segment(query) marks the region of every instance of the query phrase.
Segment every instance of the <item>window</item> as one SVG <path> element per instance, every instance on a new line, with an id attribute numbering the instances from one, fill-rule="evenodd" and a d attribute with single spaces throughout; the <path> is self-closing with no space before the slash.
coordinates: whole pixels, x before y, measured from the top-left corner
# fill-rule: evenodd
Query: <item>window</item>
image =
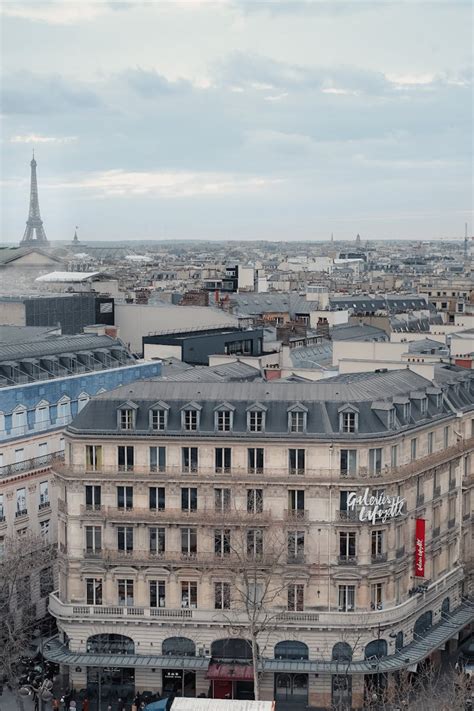
<path id="1" fill-rule="evenodd" d="M 44 598 L 50 594 L 54 589 L 54 578 L 53 571 L 52 567 L 48 567 L 41 570 L 39 574 L 40 592 L 40 597 Z"/>
<path id="2" fill-rule="evenodd" d="M 85 485 L 85 490 L 86 510 L 100 510 L 101 506 L 101 486 L 97 485 Z"/>
<path id="3" fill-rule="evenodd" d="M 16 583 L 17 605 L 20 607 L 31 604 L 31 580 L 29 574 L 24 576 L 18 577 Z"/>
<path id="4" fill-rule="evenodd" d="M 16 517 L 27 514 L 26 493 L 26 488 L 19 488 L 16 492 Z"/>
<path id="5" fill-rule="evenodd" d="M 197 582 L 191 581 L 181 581 L 181 608 L 197 608 Z"/>
<path id="6" fill-rule="evenodd" d="M 25 433 L 27 429 L 27 410 L 22 406 L 20 406 L 14 410 L 12 414 L 12 426 L 11 433 L 14 437 Z"/>
<path id="7" fill-rule="evenodd" d="M 356 553 L 356 532 L 340 532 L 339 547 L 339 552 L 341 561 L 347 561 L 355 559 Z"/>
<path id="8" fill-rule="evenodd" d="M 289 413 L 289 431 L 292 433 L 303 433 L 306 428 L 306 412 L 294 411 Z"/>
<path id="9" fill-rule="evenodd" d="M 427 436 L 427 448 L 428 454 L 432 454 L 434 450 L 434 434 L 433 432 L 429 432 Z"/>
<path id="10" fill-rule="evenodd" d="M 382 448 L 370 448 L 369 451 L 369 474 L 378 474 L 381 472 L 382 464 Z"/>
<path id="11" fill-rule="evenodd" d="M 342 475 L 346 475 L 350 474 L 353 475 L 357 473 L 357 449 L 342 449 L 340 452 L 340 469 Z"/>
<path id="12" fill-rule="evenodd" d="M 387 411 L 387 424 L 389 429 L 393 429 L 395 426 L 395 412 L 394 408 L 392 408 Z"/>
<path id="13" fill-rule="evenodd" d="M 304 558 L 304 548 L 305 536 L 304 531 L 289 531 L 287 536 L 287 540 L 288 562 L 302 562 Z"/>
<path id="14" fill-rule="evenodd" d="M 117 529 L 117 540 L 118 550 L 121 551 L 129 552 L 133 551 L 133 526 L 119 526 Z"/>
<path id="15" fill-rule="evenodd" d="M 49 481 L 44 481 L 39 484 L 39 510 L 50 507 L 49 492 Z"/>
<path id="16" fill-rule="evenodd" d="M 197 529 L 195 528 L 186 527 L 181 529 L 181 553 L 185 556 L 195 557 L 197 553 Z"/>
<path id="17" fill-rule="evenodd" d="M 398 445 L 392 445 L 390 450 L 391 456 L 391 468 L 397 468 L 398 466 Z"/>
<path id="18" fill-rule="evenodd" d="M 226 582 L 215 582 L 214 585 L 214 609 L 230 609 L 230 600 L 231 592 L 230 583 Z"/>
<path id="19" fill-rule="evenodd" d="M 161 554 L 165 553 L 166 547 L 166 536 L 164 527 L 149 527 L 149 549 L 150 553 L 155 554 Z"/>
<path id="20" fill-rule="evenodd" d="M 216 556 L 221 557 L 230 555 L 231 548 L 230 547 L 230 529 L 214 529 L 214 552 Z"/>
<path id="21" fill-rule="evenodd" d="M 68 424 L 71 418 L 71 403 L 69 398 L 63 397 L 57 404 L 57 412 L 56 425 L 63 425 Z"/>
<path id="22" fill-rule="evenodd" d="M 117 486 L 117 509 L 133 509 L 133 486 Z"/>
<path id="23" fill-rule="evenodd" d="M 187 431 L 197 431 L 199 424 L 199 411 L 194 409 L 185 409 L 182 414 L 182 419 L 183 429 Z"/>
<path id="24" fill-rule="evenodd" d="M 264 465 L 264 448 L 248 448 L 248 473 L 263 473 Z"/>
<path id="25" fill-rule="evenodd" d="M 150 608 L 162 607 L 166 607 L 166 585 L 165 581 L 161 580 L 150 580 L 149 584 Z"/>
<path id="26" fill-rule="evenodd" d="M 100 470 L 102 467 L 103 458 L 102 455 L 102 445 L 86 445 L 85 449 L 86 451 L 86 468 L 93 471 Z"/>
<path id="27" fill-rule="evenodd" d="M 49 404 L 44 403 L 40 403 L 35 410 L 35 429 L 40 430 L 46 429 L 50 424 L 50 419 Z"/>
<path id="28" fill-rule="evenodd" d="M 118 604 L 122 606 L 134 606 L 134 581 L 131 579 L 118 579 L 117 583 L 118 587 Z"/>
<path id="29" fill-rule="evenodd" d="M 449 426 L 445 426 L 443 432 L 443 447 L 446 448 L 449 446 Z"/>
<path id="30" fill-rule="evenodd" d="M 247 426 L 249 432 L 264 432 L 265 414 L 262 410 L 258 410 L 252 410 L 247 413 Z"/>
<path id="31" fill-rule="evenodd" d="M 222 513 L 229 511 L 231 506 L 231 490 L 228 488 L 215 488 L 214 493 L 215 511 Z"/>
<path id="32" fill-rule="evenodd" d="M 159 471 L 164 473 L 166 470 L 166 447 L 158 447 L 154 446 L 149 448 L 149 452 L 150 470 L 153 472 Z"/>
<path id="33" fill-rule="evenodd" d="M 383 609 L 384 585 L 383 583 L 376 583 L 371 585 L 371 610 L 379 610 Z"/>
<path id="34" fill-rule="evenodd" d="M 78 398 L 77 405 L 77 413 L 80 413 L 87 403 L 89 402 L 90 398 L 88 394 L 86 393 L 81 393 Z"/>
<path id="35" fill-rule="evenodd" d="M 89 605 L 102 605 L 103 601 L 102 592 L 102 580 L 99 578 L 86 578 L 86 603 Z"/>
<path id="36" fill-rule="evenodd" d="M 134 419 L 135 411 L 132 409 L 126 408 L 128 409 L 123 409 L 119 410 L 119 428 L 122 430 L 132 430 L 134 427 Z"/>
<path id="37" fill-rule="evenodd" d="M 404 403 L 402 407 L 402 415 L 405 421 L 406 421 L 410 420 L 411 416 L 411 403 Z"/>
<path id="38" fill-rule="evenodd" d="M 165 510 L 166 500 L 166 496 L 165 487 L 149 487 L 149 510 L 163 511 Z"/>
<path id="39" fill-rule="evenodd" d="M 247 512 L 255 514 L 263 512 L 263 489 L 247 489 Z"/>
<path id="40" fill-rule="evenodd" d="M 263 584 L 259 583 L 249 583 L 248 586 L 247 600 L 250 606 L 255 607 L 260 607 L 262 603 L 264 596 L 264 588 Z"/>
<path id="41" fill-rule="evenodd" d="M 215 448 L 215 469 L 216 473 L 220 473 L 224 472 L 227 473 L 231 471 L 231 455 L 232 451 L 231 448 Z"/>
<path id="42" fill-rule="evenodd" d="M 260 529 L 251 529 L 247 531 L 247 555 L 252 558 L 255 558 L 263 554 L 263 531 Z"/>
<path id="43" fill-rule="evenodd" d="M 48 442 L 38 443 L 38 458 L 40 462 L 45 464 L 47 463 L 48 455 Z"/>
<path id="44" fill-rule="evenodd" d="M 217 431 L 222 432 L 230 432 L 232 428 L 233 412 L 229 410 L 222 410 L 215 413 L 215 426 Z"/>
<path id="45" fill-rule="evenodd" d="M 411 461 L 415 461 L 417 456 L 417 440 L 416 438 L 412 438 L 410 442 L 410 453 Z"/>
<path id="46" fill-rule="evenodd" d="M 425 416 L 426 416 L 428 409 L 428 402 L 427 398 L 422 398 L 420 401 L 420 410 L 422 415 Z"/>
<path id="47" fill-rule="evenodd" d="M 303 475 L 305 471 L 305 449 L 289 449 L 288 451 L 289 473 L 293 475 Z"/>
<path id="48" fill-rule="evenodd" d="M 4 494 L 2 493 L 0 493 L 0 522 L 3 522 L 5 519 L 5 515 L 4 498 Z"/>
<path id="49" fill-rule="evenodd" d="M 102 548 L 102 530 L 100 526 L 86 526 L 85 528 L 86 550 L 88 553 L 93 552 L 100 552 Z"/>
<path id="50" fill-rule="evenodd" d="M 287 611 L 304 611 L 304 584 L 289 584 L 287 591 Z"/>
<path id="51" fill-rule="evenodd" d="M 185 487 L 181 489 L 181 510 L 190 512 L 191 511 L 196 511 L 198 498 L 197 488 L 191 487 Z"/>
<path id="52" fill-rule="evenodd" d="M 384 534 L 383 530 L 371 530 L 371 547 L 372 561 L 375 562 L 383 556 L 384 552 Z"/>
<path id="53" fill-rule="evenodd" d="M 198 447 L 182 447 L 182 468 L 184 472 L 196 472 L 198 469 Z"/>
<path id="54" fill-rule="evenodd" d="M 341 420 L 342 424 L 341 428 L 343 433 L 356 433 L 356 412 L 342 412 L 341 415 Z"/>
<path id="55" fill-rule="evenodd" d="M 120 471 L 133 471 L 134 465 L 134 446 L 118 446 L 118 466 Z"/>
<path id="56" fill-rule="evenodd" d="M 339 611 L 346 612 L 352 612 L 355 608 L 355 585 L 340 585 L 338 588 L 338 607 Z"/>
<path id="57" fill-rule="evenodd" d="M 14 452 L 15 456 L 15 463 L 17 464 L 21 464 L 24 460 L 25 459 L 24 452 L 24 448 L 18 448 L 17 450 L 16 448 Z M 21 466 L 17 469 L 21 470 Z"/>
<path id="58" fill-rule="evenodd" d="M 40 536 L 45 539 L 49 541 L 50 524 L 50 520 L 48 519 L 46 520 L 40 521 Z"/>
<path id="59" fill-rule="evenodd" d="M 298 490 L 290 489 L 288 492 L 288 510 L 290 514 L 294 517 L 302 517 L 304 513 L 305 505 L 305 494 L 304 490 Z"/>
<path id="60" fill-rule="evenodd" d="M 150 411 L 150 426 L 152 430 L 158 431 L 162 431 L 166 430 L 167 424 L 167 418 L 168 414 L 167 410 L 163 409 L 155 409 Z"/>

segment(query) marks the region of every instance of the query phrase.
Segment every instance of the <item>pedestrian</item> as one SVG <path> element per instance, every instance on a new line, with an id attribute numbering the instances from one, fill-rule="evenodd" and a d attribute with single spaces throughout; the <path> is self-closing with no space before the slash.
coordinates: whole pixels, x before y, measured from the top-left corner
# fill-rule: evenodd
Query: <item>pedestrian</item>
<path id="1" fill-rule="evenodd" d="M 110 704 L 108 704 L 107 709 L 107 711 L 112 711 L 112 705 Z"/>
<path id="2" fill-rule="evenodd" d="M 85 697 L 82 704 L 82 711 L 89 711 L 90 705 L 89 706 L 89 701 L 87 697 Z"/>
<path id="3" fill-rule="evenodd" d="M 65 711 L 68 711 L 69 709 L 71 698 L 71 691 L 69 690 L 67 690 L 63 697 L 64 707 Z"/>
<path id="4" fill-rule="evenodd" d="M 56 697 L 55 697 L 52 702 L 52 711 L 59 711 L 60 707 L 60 700 Z"/>
<path id="5" fill-rule="evenodd" d="M 119 696 L 118 701 L 117 711 L 126 711 L 125 708 L 125 703 Z"/>
<path id="6" fill-rule="evenodd" d="M 77 711 L 76 702 L 75 700 L 71 700 L 70 703 L 69 707 L 69 711 Z"/>

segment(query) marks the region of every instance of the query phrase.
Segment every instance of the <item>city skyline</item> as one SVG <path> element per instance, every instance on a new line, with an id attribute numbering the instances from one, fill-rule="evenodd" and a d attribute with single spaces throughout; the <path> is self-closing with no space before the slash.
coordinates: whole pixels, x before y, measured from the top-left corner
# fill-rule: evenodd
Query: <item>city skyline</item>
<path id="1" fill-rule="evenodd" d="M 463 238 L 465 221 L 471 226 L 472 158 L 469 151 L 472 108 L 470 3 L 364 3 L 286 2 L 267 4 L 231 0 L 227 2 L 155 3 L 88 2 L 4 3 L 2 9 L 3 59 L 2 204 L 2 243 L 19 243 L 27 214 L 31 151 L 35 147 L 42 215 L 51 241 L 71 239 L 77 223 L 83 242 L 118 240 L 264 240 L 293 241 L 354 239 L 358 232 L 363 239 L 438 239 L 446 236 Z M 30 52 L 24 54 L 22 37 L 27 37 Z"/>

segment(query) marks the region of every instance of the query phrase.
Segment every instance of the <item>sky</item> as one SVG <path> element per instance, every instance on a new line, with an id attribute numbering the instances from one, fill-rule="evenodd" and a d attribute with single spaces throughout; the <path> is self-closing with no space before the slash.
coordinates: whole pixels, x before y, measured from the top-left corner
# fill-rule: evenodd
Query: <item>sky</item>
<path id="1" fill-rule="evenodd" d="M 86 242 L 129 239 L 310 240 L 353 239 L 358 232 L 363 239 L 429 239 L 464 236 L 464 223 L 472 224 L 472 5 L 470 0 L 349 0 L 257 0 L 53 1 L 3 0 L 0 8 L 2 92 L 0 124 L 1 242 L 20 241 L 28 214 L 30 162 L 33 148 L 37 162 L 40 208 L 49 240 L 70 240 L 77 224 L 79 237 Z"/>

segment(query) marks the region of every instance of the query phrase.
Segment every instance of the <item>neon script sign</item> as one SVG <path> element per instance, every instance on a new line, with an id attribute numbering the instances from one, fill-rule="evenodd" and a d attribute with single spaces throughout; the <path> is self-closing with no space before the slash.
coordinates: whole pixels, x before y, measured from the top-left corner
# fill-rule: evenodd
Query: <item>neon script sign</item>
<path id="1" fill-rule="evenodd" d="M 405 504 L 405 499 L 399 496 L 390 496 L 383 493 L 375 495 L 371 494 L 370 489 L 366 488 L 363 495 L 359 495 L 352 491 L 347 497 L 347 510 L 352 511 L 358 510 L 359 516 L 359 520 L 363 522 L 367 521 L 373 524 L 380 523 L 384 523 L 388 520 L 402 515 Z"/>

